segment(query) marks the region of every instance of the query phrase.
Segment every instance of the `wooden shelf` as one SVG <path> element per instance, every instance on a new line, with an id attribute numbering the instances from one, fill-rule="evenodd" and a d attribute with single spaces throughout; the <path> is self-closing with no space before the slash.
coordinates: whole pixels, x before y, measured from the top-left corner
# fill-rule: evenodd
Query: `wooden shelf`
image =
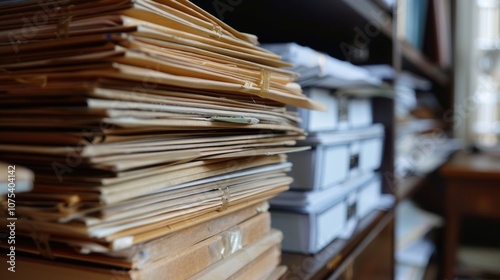
<path id="1" fill-rule="evenodd" d="M 369 47 L 369 61 L 362 62 L 371 64 L 386 63 L 391 64 L 393 40 L 397 40 L 404 66 L 410 69 L 442 86 L 446 86 L 450 82 L 449 73 L 430 61 L 422 52 L 415 48 L 407 42 L 399 40 L 394 34 L 392 16 L 386 11 L 370 0 L 355 0 L 345 1 L 328 0 L 306 1 L 262 0 L 242 1 L 234 7 L 229 6 L 223 13 L 215 9 L 213 3 L 209 1 L 194 0 L 195 3 L 237 29 L 249 33 L 257 35 L 262 43 L 295 42 L 329 54 L 340 59 L 347 60 L 346 51 L 341 45 L 355 46 L 357 42 L 359 48 Z M 378 32 L 373 31 L 374 27 L 378 28 Z M 275 22 L 280 22 L 280 24 L 271 24 Z M 288 9 L 282 9 L 284 5 Z"/>
<path id="2" fill-rule="evenodd" d="M 289 279 L 323 279 L 329 275 L 343 270 L 342 268 L 348 265 L 351 258 L 357 254 L 352 254 L 354 251 L 363 249 L 363 245 L 369 244 L 376 235 L 392 220 L 394 215 L 392 210 L 390 211 L 375 211 L 371 213 L 366 217 L 360 221 L 358 225 L 350 239 L 338 239 L 334 241 L 317 254 L 313 255 L 308 255 L 289 253 L 282 253 L 282 264 L 288 267 L 287 273 L 281 278 L 282 280 Z"/>
<path id="3" fill-rule="evenodd" d="M 395 193 L 397 201 L 401 201 L 413 195 L 419 188 L 425 184 L 426 178 L 425 176 L 418 176 L 414 175 L 412 176 L 406 177 L 401 180 L 397 183 L 396 191 Z"/>
<path id="4" fill-rule="evenodd" d="M 399 47 L 401 51 L 402 57 L 422 74 L 442 86 L 446 86 L 449 82 L 449 74 L 438 66 L 430 61 L 424 54 L 407 42 L 401 40 L 395 36 L 394 37 L 392 31 L 393 23 L 390 15 L 369 0 L 359 0 L 355 1 L 345 1 L 348 5 L 360 15 L 368 22 L 377 23 L 382 33 L 392 40 L 398 40 Z"/>
<path id="5" fill-rule="evenodd" d="M 429 78 L 437 83 L 442 86 L 446 86 L 449 82 L 449 74 L 435 64 L 431 63 L 420 51 L 415 48 L 408 42 L 399 40 L 400 47 L 402 54 L 403 58 L 420 71 L 428 78 Z"/>
<path id="6" fill-rule="evenodd" d="M 347 1 L 327 0 L 305 1 L 265 0 L 245 1 L 231 9 L 226 10 L 223 16 L 223 21 L 229 24 L 238 30 L 257 35 L 261 43 L 273 43 L 294 42 L 328 54 L 342 60 L 350 60 L 352 48 L 369 49 L 369 56 L 367 60 L 359 62 L 365 64 L 391 64 L 390 60 L 392 56 L 392 43 L 390 39 L 391 28 L 389 24 L 383 24 L 383 30 L 373 36 L 367 35 L 359 35 L 362 33 L 367 34 L 365 29 L 368 22 L 360 12 L 370 18 L 370 12 L 379 7 L 365 0 Z M 211 1 L 194 0 L 194 2 L 215 16 L 219 14 Z M 372 14 L 370 20 L 375 20 L 378 15 Z M 359 39 L 359 36 L 363 36 L 367 40 Z M 372 10 L 362 11 L 366 8 Z"/>
<path id="7" fill-rule="evenodd" d="M 369 23 L 374 23 L 378 27 L 379 27 L 383 34 L 384 34 L 390 38 L 392 38 L 392 23 L 391 16 L 374 3 L 370 1 L 366 0 L 359 0 L 355 1 L 343 1 L 360 15 Z"/>
<path id="8" fill-rule="evenodd" d="M 432 181 L 432 178 L 428 178 L 440 170 L 458 150 L 454 150 L 450 150 L 448 154 L 437 162 L 434 168 L 427 173 L 428 174 L 412 175 L 408 176 L 401 179 L 396 182 L 396 186 L 395 190 L 396 200 L 399 201 L 403 200 L 413 195 L 420 188 Z"/>

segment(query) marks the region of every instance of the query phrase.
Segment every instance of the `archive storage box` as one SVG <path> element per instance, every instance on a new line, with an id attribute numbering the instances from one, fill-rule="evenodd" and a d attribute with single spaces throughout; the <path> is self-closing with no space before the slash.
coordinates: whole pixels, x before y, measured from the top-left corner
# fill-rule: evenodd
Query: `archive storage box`
<path id="1" fill-rule="evenodd" d="M 328 111 L 324 112 L 309 110 L 298 108 L 290 108 L 296 110 L 302 121 L 301 128 L 309 132 L 318 132 L 332 130 L 341 130 L 364 127 L 370 126 L 373 122 L 372 99 L 368 97 L 360 97 L 350 96 L 343 94 L 335 94 L 335 90 L 313 87 L 304 89 L 304 94 L 314 100 L 323 103 L 328 107 Z"/>
<path id="2" fill-rule="evenodd" d="M 282 247 L 284 251 L 302 253 L 317 253 L 336 238 L 346 238 L 350 237 L 359 220 L 364 217 L 376 208 L 381 196 L 381 175 L 374 173 L 361 175 L 328 189 L 323 190 L 303 192 L 299 191 L 288 191 L 271 200 L 271 208 L 272 226 L 286 233 L 283 240 Z"/>
<path id="3" fill-rule="evenodd" d="M 317 190 L 326 189 L 357 175 L 373 171 L 379 168 L 382 160 L 383 151 L 384 131 L 383 125 L 376 124 L 366 128 L 342 131 L 323 132 L 312 134 L 305 140 L 299 142 L 299 145 L 312 146 L 310 150 L 303 152 L 290 154 L 289 159 L 293 164 L 291 175 L 295 178 L 291 188 L 301 190 Z"/>

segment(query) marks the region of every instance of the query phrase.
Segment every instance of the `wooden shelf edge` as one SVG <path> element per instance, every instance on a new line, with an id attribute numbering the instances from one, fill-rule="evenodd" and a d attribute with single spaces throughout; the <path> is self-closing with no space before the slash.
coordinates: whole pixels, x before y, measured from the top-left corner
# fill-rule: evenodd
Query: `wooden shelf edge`
<path id="1" fill-rule="evenodd" d="M 406 177 L 399 181 L 396 185 L 396 193 L 395 193 L 397 201 L 401 201 L 409 197 L 416 192 L 419 188 L 423 184 L 425 180 L 425 176 L 420 176 L 414 175 L 412 176 Z"/>
<path id="2" fill-rule="evenodd" d="M 374 3 L 367 0 L 362 0 L 352 1 L 348 0 L 346 1 L 342 1 L 346 4 L 360 15 L 368 22 L 373 24 L 379 28 L 384 34 L 390 38 L 392 38 L 392 20 L 389 14 Z"/>
<path id="3" fill-rule="evenodd" d="M 314 255 L 307 255 L 283 252 L 282 257 L 282 265 L 288 266 L 288 271 L 280 280 L 301 279 L 322 279 L 331 274 L 341 266 L 353 251 L 373 232 L 380 227 L 379 223 L 385 225 L 393 216 L 393 209 L 386 211 L 382 211 L 378 210 L 374 211 L 364 218 L 360 220 L 356 229 L 351 238 L 346 240 L 342 239 L 336 239 L 321 251 Z"/>
<path id="4" fill-rule="evenodd" d="M 400 180 L 396 182 L 396 187 L 395 191 L 396 201 L 401 201 L 411 196 L 421 188 L 424 184 L 428 183 L 428 179 L 430 175 L 435 173 L 442 172 L 443 168 L 446 168 L 447 163 L 449 162 L 452 157 L 458 150 L 453 150 L 437 164 L 434 169 L 425 174 L 412 175 L 405 177 Z"/>
<path id="5" fill-rule="evenodd" d="M 394 211 L 388 211 L 383 217 L 369 232 L 361 241 L 352 252 L 351 251 L 348 255 L 337 267 L 333 268 L 335 271 L 330 275 L 328 279 L 335 279 L 339 278 L 344 271 L 346 267 L 350 265 L 354 260 L 358 256 L 363 252 L 366 247 L 374 240 L 391 221 L 394 217 Z"/>
<path id="6" fill-rule="evenodd" d="M 398 40 L 403 58 L 407 59 L 413 65 L 424 74 L 442 86 L 446 86 L 449 82 L 449 77 L 448 73 L 437 65 L 429 61 L 427 57 L 414 47 L 408 42 L 400 39 L 393 35 L 392 30 L 393 21 L 390 15 L 375 4 L 367 0 L 360 0 L 356 1 L 344 1 L 345 3 L 360 15 L 368 22 L 374 23 L 387 37 L 393 40 Z"/>
<path id="7" fill-rule="evenodd" d="M 420 51 L 415 48 L 409 43 L 398 39 L 403 58 L 405 58 L 424 74 L 442 86 L 446 86 L 449 82 L 449 77 L 448 73 L 439 67 L 428 60 Z"/>

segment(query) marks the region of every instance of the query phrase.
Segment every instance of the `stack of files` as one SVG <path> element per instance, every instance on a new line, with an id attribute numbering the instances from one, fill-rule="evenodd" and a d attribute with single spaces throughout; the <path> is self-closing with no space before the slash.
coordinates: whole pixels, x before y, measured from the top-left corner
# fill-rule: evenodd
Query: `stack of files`
<path id="1" fill-rule="evenodd" d="M 396 257 L 397 262 L 396 266 L 395 277 L 396 280 L 423 280 L 425 273 L 430 261 L 431 256 L 435 250 L 434 244 L 429 240 L 425 239 L 421 239 L 413 243 L 402 250 L 398 250 Z"/>
<path id="2" fill-rule="evenodd" d="M 300 127 L 309 132 L 314 132 L 365 127 L 373 123 L 372 97 L 377 96 L 393 97 L 392 91 L 383 83 L 382 79 L 372 74 L 369 70 L 335 58 L 312 49 L 295 43 L 283 43 L 279 44 L 264 44 L 262 47 L 282 55 L 283 59 L 295 65 L 289 69 L 300 73 L 298 81 L 304 89 L 304 94 L 312 99 L 327 105 L 329 109 L 328 112 L 321 112 L 305 110 L 298 108 L 297 113 L 303 120 Z"/>
<path id="3" fill-rule="evenodd" d="M 327 189 L 307 192 L 294 190 L 288 191 L 279 195 L 271 200 L 272 208 L 272 218 L 273 226 L 287 233 L 284 237 L 283 244 L 283 250 L 291 252 L 309 254 L 317 253 L 336 238 L 349 238 L 354 230 L 359 220 L 363 218 L 377 207 L 381 196 L 381 178 L 379 174 L 373 173 L 367 173 L 338 184 Z"/>
<path id="4" fill-rule="evenodd" d="M 279 266 L 281 233 L 270 229 L 266 201 L 289 188 L 293 179 L 286 174 L 292 168 L 285 154 L 309 149 L 293 146 L 306 135 L 298 126 L 300 119 L 286 109 L 288 105 L 325 111 L 325 106 L 306 97 L 295 81 L 297 74 L 282 68 L 290 66 L 277 55 L 258 47 L 255 36 L 238 32 L 188 1 L 118 0 L 86 1 L 77 0 L 61 2 L 23 2 L 0 5 L 0 58 L 0 84 L 0 160 L 30 168 L 36 174 L 32 192 L 16 194 L 16 243 L 18 271 L 35 274 L 23 279 L 68 279 L 110 279 L 117 270 L 126 279 L 230 279 L 242 277 L 253 279 L 276 279 L 284 270 Z M 44 20 L 32 34 L 26 35 L 23 20 L 42 16 Z M 214 223 L 221 219 L 224 225 L 218 228 Z M 7 250 L 5 242 L 1 242 L 2 253 Z"/>
<path id="5" fill-rule="evenodd" d="M 398 204 L 396 211 L 396 227 L 395 231 L 396 245 L 396 251 L 395 255 L 396 261 L 396 279 L 422 279 L 432 254 L 435 250 L 434 243 L 426 238 L 427 234 L 434 228 L 442 226 L 443 222 L 441 217 L 421 209 L 410 200 L 405 200 Z"/>
<path id="6" fill-rule="evenodd" d="M 457 139 L 451 139 L 443 132 L 443 121 L 439 117 L 441 109 L 439 103 L 436 99 L 433 94 L 429 92 L 432 88 L 432 83 L 428 80 L 412 73 L 406 72 L 402 72 L 396 75 L 395 69 L 388 65 L 373 65 L 369 66 L 364 66 L 371 74 L 382 79 L 392 81 L 396 84 L 395 89 L 395 108 L 396 120 L 395 148 L 396 152 L 395 161 L 395 178 L 402 178 L 413 175 L 422 175 L 433 171 L 443 164 L 450 154 L 460 148 L 461 144 Z"/>
<path id="7" fill-rule="evenodd" d="M 377 65 L 369 65 L 363 66 L 371 75 L 378 78 L 395 84 L 395 91 L 394 95 L 395 103 L 395 109 L 396 117 L 399 119 L 407 117 L 417 105 L 417 91 L 428 91 L 432 89 L 432 83 L 428 80 L 413 73 L 405 71 L 397 72 L 392 66 L 385 64 L 381 64 Z"/>
<path id="8" fill-rule="evenodd" d="M 421 209 L 411 201 L 406 201 L 399 203 L 396 212 L 396 229 L 395 233 L 396 237 L 396 249 L 401 250 L 424 237 L 428 232 L 434 228 L 442 226 L 443 222 L 441 217 L 439 216 Z"/>
<path id="9" fill-rule="evenodd" d="M 447 161 L 450 156 L 456 151 L 463 148 L 463 143 L 459 139 L 449 138 L 440 131 L 435 132 L 430 132 L 419 134 L 408 134 L 398 139 L 396 146 L 395 173 L 398 179 L 413 175 L 422 176 L 436 170 Z M 418 123 L 422 123 L 427 120 L 417 120 L 412 122 L 413 124 Z"/>
<path id="10" fill-rule="evenodd" d="M 460 147 L 460 143 L 455 139 L 451 139 L 444 131 L 444 123 L 442 119 L 441 107 L 433 94 L 429 92 L 430 86 L 430 82 L 424 79 L 417 77 L 403 81 L 402 77 L 409 77 L 408 75 L 404 75 L 398 79 L 396 90 L 396 114 L 395 157 L 395 174 L 397 178 L 403 178 L 407 176 L 426 174 L 436 169 L 445 162 L 449 155 Z"/>
<path id="11" fill-rule="evenodd" d="M 264 44 L 263 47 L 282 56 L 283 60 L 291 62 L 295 65 L 291 68 L 299 73 L 300 77 L 298 81 L 303 87 L 311 86 L 329 88 L 345 88 L 362 85 L 382 85 L 382 80 L 372 76 L 369 71 L 345 61 L 340 60 L 305 46 L 302 46 L 295 43 L 280 43 L 278 44 Z"/>

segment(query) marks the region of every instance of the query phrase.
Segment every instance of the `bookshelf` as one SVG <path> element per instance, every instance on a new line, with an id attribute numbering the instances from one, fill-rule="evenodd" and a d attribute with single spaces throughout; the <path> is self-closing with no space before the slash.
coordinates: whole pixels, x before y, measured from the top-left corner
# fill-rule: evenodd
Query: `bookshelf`
<path id="1" fill-rule="evenodd" d="M 422 52 L 404 40 L 397 39 L 393 30 L 395 14 L 383 9 L 370 0 L 339 1 L 321 0 L 312 2 L 306 1 L 289 1 L 275 0 L 271 1 L 256 0 L 252 1 L 233 1 L 237 5 L 229 6 L 225 9 L 215 8 L 215 2 L 194 1 L 199 5 L 232 26 L 242 29 L 249 33 L 257 34 L 261 43 L 286 42 L 296 42 L 326 53 L 343 60 L 350 60 L 354 63 L 371 64 L 382 63 L 393 64 L 393 55 L 402 57 L 402 69 L 407 69 L 425 77 L 441 87 L 447 87 L 450 82 L 450 73 L 429 60 Z M 346 57 L 350 46 L 370 49 L 369 58 L 362 61 Z M 281 24 L 268 24 L 277 21 Z M 286 5 L 287 9 L 280 9 Z"/>
<path id="2" fill-rule="evenodd" d="M 401 53 L 395 55 L 400 55 L 403 59 L 404 68 L 410 69 L 432 80 L 441 86 L 446 86 L 450 81 L 450 74 L 445 70 L 430 61 L 421 51 L 417 49 L 408 42 L 397 38 L 393 36 L 393 17 L 389 13 L 368 0 L 358 0 L 354 1 L 343 1 L 351 8 L 358 13 L 358 15 L 364 18 L 367 23 L 372 22 L 378 22 L 382 17 L 384 24 L 379 25 L 381 32 L 399 46 L 395 50 L 399 49 Z"/>
<path id="3" fill-rule="evenodd" d="M 225 22 L 239 30 L 257 35 L 261 43 L 274 43 L 295 42 L 325 53 L 342 60 L 346 60 L 358 65 L 388 64 L 398 72 L 403 71 L 415 74 L 430 81 L 434 95 L 444 110 L 449 110 L 452 103 L 452 89 L 453 71 L 443 68 L 428 55 L 396 35 L 397 14 L 392 9 L 381 6 L 377 0 L 347 0 L 287 1 L 283 0 L 221 1 L 210 2 L 198 0 L 194 2 Z M 392 279 L 394 275 L 394 252 L 377 252 L 367 249 L 384 243 L 394 250 L 394 208 L 388 211 L 375 213 L 362 220 L 352 237 L 346 240 L 338 240 L 333 242 L 317 255 L 304 255 L 285 253 L 282 261 L 292 269 L 288 279 L 323 279 L 328 276 L 332 279 Z M 374 122 L 384 124 L 386 130 L 383 163 L 379 171 L 383 174 L 394 174 L 396 121 L 394 99 L 374 98 Z M 396 201 L 409 200 L 427 181 L 427 174 L 420 174 L 390 182 L 390 175 L 385 181 L 384 191 L 395 195 Z M 387 259 L 386 263 L 379 263 L 380 267 L 390 267 L 381 278 L 352 278 L 353 262 L 356 266 L 356 271 L 374 271 L 368 262 L 355 261 L 365 254 L 370 254 L 370 260 Z M 307 272 L 301 277 L 293 274 L 293 267 L 307 266 Z M 225 9 L 216 8 L 216 2 L 226 4 Z"/>

